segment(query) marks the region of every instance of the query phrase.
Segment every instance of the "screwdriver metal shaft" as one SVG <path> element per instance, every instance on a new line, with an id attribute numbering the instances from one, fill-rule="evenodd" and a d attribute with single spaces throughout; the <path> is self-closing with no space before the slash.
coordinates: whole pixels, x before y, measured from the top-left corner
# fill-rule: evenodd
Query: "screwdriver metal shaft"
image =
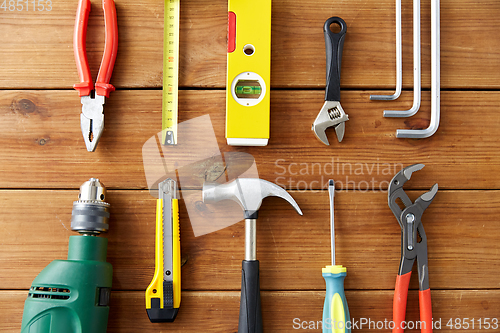
<path id="1" fill-rule="evenodd" d="M 351 333 L 351 328 L 350 315 L 344 291 L 344 280 L 346 276 L 346 268 L 341 265 L 335 265 L 335 236 L 334 213 L 334 196 L 335 188 L 333 180 L 329 180 L 330 216 L 331 240 L 331 253 L 332 265 L 322 269 L 322 276 L 324 277 L 326 285 L 326 293 L 323 311 L 323 333 Z"/>
<path id="2" fill-rule="evenodd" d="M 329 188 L 330 210 L 330 220 L 331 242 L 331 256 L 332 266 L 335 266 L 335 239 L 334 218 L 334 201 L 335 191 L 334 182 L 333 180 L 329 180 Z"/>

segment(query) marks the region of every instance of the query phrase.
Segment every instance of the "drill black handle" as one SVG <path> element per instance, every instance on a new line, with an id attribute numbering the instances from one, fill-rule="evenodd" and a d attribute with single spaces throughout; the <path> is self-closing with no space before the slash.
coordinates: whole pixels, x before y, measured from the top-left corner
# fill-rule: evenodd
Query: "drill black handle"
<path id="1" fill-rule="evenodd" d="M 242 284 L 241 288 L 240 311 L 239 318 L 238 333 L 263 333 L 260 292 L 259 271 L 259 261 L 248 261 L 244 260 L 242 263 Z"/>
<path id="2" fill-rule="evenodd" d="M 341 64 L 343 48 L 346 32 L 346 24 L 344 20 L 338 17 L 330 17 L 325 23 L 323 28 L 325 37 L 326 57 L 326 67 L 327 73 L 326 88 L 325 101 L 340 101 L 340 84 Z M 333 24 L 338 24 L 341 29 L 339 33 L 335 33 L 329 28 Z"/>

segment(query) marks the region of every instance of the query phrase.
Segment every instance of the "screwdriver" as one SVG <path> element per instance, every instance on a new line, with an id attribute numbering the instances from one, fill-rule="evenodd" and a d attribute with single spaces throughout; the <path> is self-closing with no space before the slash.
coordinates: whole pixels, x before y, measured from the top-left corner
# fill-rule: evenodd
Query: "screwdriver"
<path id="1" fill-rule="evenodd" d="M 341 265 L 335 265 L 335 240 L 334 217 L 334 196 L 335 188 L 333 179 L 329 181 L 330 215 L 331 241 L 331 252 L 332 264 L 322 269 L 322 274 L 326 283 L 326 294 L 323 312 L 323 333 L 351 333 L 350 315 L 344 291 L 344 281 L 346 274 L 346 268 Z"/>

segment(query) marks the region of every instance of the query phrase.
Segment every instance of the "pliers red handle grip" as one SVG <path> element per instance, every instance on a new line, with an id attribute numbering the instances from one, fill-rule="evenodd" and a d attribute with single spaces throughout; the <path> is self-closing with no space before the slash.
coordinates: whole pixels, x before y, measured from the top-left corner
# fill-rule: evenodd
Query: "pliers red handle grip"
<path id="1" fill-rule="evenodd" d="M 109 97 L 109 93 L 115 90 L 114 86 L 110 84 L 110 82 L 116 58 L 118 47 L 118 31 L 116 10 L 115 5 L 113 0 L 103 0 L 103 5 L 105 21 L 105 47 L 97 79 L 95 85 L 96 95 Z M 76 63 L 79 77 L 81 82 L 74 85 L 74 89 L 78 91 L 80 97 L 89 95 L 94 88 L 87 57 L 86 48 L 86 40 L 88 20 L 91 8 L 91 4 L 90 0 L 79 0 L 75 25 L 73 44 Z"/>
<path id="2" fill-rule="evenodd" d="M 401 323 L 405 321 L 407 297 L 411 274 L 411 272 L 402 275 L 398 275 L 396 281 L 395 291 L 393 305 L 393 320 L 395 324 L 395 327 L 392 332 L 395 333 L 404 333 Z M 426 333 L 433 333 L 432 324 L 432 308 L 430 288 L 424 290 L 419 290 L 420 322 L 421 320 L 421 332 Z"/>

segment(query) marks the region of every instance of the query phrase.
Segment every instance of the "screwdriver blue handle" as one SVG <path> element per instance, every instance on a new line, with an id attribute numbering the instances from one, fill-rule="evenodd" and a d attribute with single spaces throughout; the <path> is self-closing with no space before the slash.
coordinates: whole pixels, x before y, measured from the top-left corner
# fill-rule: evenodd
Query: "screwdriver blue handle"
<path id="1" fill-rule="evenodd" d="M 344 280 L 346 276 L 346 268 L 340 265 L 323 267 L 322 274 L 326 283 L 326 294 L 323 312 L 323 333 L 351 333 L 350 315 L 344 291 Z"/>

